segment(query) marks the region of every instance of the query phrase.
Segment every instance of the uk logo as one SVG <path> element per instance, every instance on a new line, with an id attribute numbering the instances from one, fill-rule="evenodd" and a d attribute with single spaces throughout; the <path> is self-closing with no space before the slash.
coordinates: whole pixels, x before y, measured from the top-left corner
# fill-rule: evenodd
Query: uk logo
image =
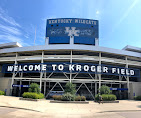
<path id="1" fill-rule="evenodd" d="M 76 30 L 76 27 L 70 27 L 72 28 L 68 27 L 65 27 L 66 31 L 65 29 L 65 34 L 69 33 L 68 34 L 68 36 L 79 36 L 78 32 L 79 34 L 80 32 L 80 30 Z"/>

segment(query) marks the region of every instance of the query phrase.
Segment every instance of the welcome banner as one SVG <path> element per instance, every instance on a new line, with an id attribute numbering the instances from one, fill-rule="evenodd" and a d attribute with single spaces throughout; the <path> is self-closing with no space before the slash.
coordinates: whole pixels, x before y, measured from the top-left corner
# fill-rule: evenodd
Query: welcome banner
<path id="1" fill-rule="evenodd" d="M 53 62 L 55 63 L 36 63 L 20 64 L 7 64 L 3 65 L 2 73 L 11 73 L 15 72 L 19 73 L 23 72 L 24 73 L 43 72 L 54 72 L 61 73 L 59 72 L 76 73 L 83 73 L 104 74 L 115 75 L 119 75 L 135 77 L 140 77 L 140 73 L 139 69 L 126 68 L 122 67 L 113 66 L 107 65 L 101 65 L 89 63 L 59 63 Z"/>

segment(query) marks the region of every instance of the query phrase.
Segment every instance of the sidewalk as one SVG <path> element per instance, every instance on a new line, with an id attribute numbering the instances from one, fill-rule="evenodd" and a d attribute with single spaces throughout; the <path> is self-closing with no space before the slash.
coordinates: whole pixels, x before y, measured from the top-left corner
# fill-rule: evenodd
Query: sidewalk
<path id="1" fill-rule="evenodd" d="M 21 108 L 21 109 L 34 111 L 43 113 L 53 117 L 66 117 L 70 116 L 75 117 L 81 116 L 85 117 L 92 116 L 95 114 L 98 114 L 108 112 L 115 112 L 132 111 L 141 111 L 141 101 L 125 100 L 120 100 L 119 103 L 111 103 L 99 104 L 92 101 L 89 102 L 89 104 L 83 104 L 61 103 L 50 103 L 50 100 L 42 100 L 37 102 L 33 101 L 31 101 L 19 100 L 19 97 L 5 96 L 0 96 L 0 107 L 4 106 L 7 107 Z"/>

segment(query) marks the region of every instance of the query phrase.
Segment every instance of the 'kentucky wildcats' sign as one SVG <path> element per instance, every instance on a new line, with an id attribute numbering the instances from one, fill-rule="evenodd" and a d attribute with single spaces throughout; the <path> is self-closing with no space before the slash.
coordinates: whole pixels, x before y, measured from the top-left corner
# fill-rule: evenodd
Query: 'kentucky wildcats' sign
<path id="1" fill-rule="evenodd" d="M 95 41 L 96 37 L 98 40 L 98 21 L 96 20 L 85 19 L 71 18 L 63 18 L 61 19 L 49 19 L 47 20 L 46 33 L 46 37 L 49 37 L 49 43 L 52 44 L 69 44 L 70 42 L 70 37 L 74 36 L 74 43 L 77 44 L 86 44 L 95 45 Z"/>
<path id="2" fill-rule="evenodd" d="M 14 72 L 19 73 L 21 72 L 26 73 L 31 73 L 48 72 L 63 73 L 61 72 L 74 73 L 78 72 L 80 73 L 84 73 L 101 74 L 118 75 L 134 77 L 139 77 L 140 75 L 140 71 L 137 69 L 128 68 L 112 66 L 108 65 L 101 65 L 89 63 L 59 63 L 55 62 L 53 63 L 38 63 L 18 64 L 12 65 L 14 64 L 7 64 L 3 65 L 2 72 L 5 73 L 10 73 Z"/>

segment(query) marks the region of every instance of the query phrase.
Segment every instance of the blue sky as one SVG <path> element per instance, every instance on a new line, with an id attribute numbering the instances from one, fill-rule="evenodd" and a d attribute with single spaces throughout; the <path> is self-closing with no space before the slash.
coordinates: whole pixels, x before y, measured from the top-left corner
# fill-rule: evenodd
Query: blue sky
<path id="1" fill-rule="evenodd" d="M 25 46 L 29 46 L 34 45 L 35 29 L 36 27 L 36 38 L 35 45 L 44 45 L 45 39 L 46 19 L 55 18 L 83 18 L 99 20 L 99 32 L 100 46 L 108 47 L 112 48 L 121 49 L 127 45 L 133 45 L 131 46 L 141 47 L 141 0 L 0 0 L 0 44 L 4 43 L 13 42 L 18 42 Z"/>

